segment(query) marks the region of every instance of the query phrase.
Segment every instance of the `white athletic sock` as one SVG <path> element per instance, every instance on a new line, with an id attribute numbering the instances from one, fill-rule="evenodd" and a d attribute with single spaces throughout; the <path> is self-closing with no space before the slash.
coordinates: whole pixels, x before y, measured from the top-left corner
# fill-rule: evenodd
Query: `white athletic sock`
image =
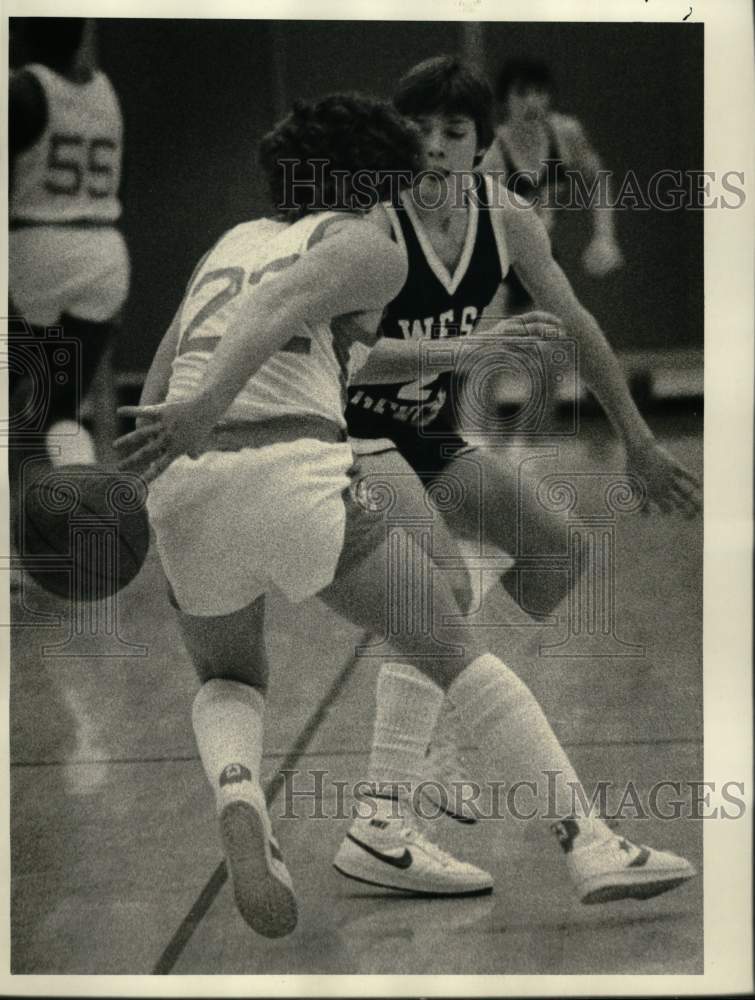
<path id="1" fill-rule="evenodd" d="M 264 699 L 260 691 L 248 685 L 231 680 L 213 679 L 203 684 L 194 700 L 192 718 L 195 736 L 201 760 L 219 807 L 229 798 L 259 797 L 263 731 Z"/>
<path id="2" fill-rule="evenodd" d="M 46 443 L 52 466 L 61 466 L 73 464 L 83 464 L 88 465 L 95 464 L 96 460 L 94 441 L 88 430 L 73 420 L 60 420 L 51 425 L 46 434 Z"/>
<path id="3" fill-rule="evenodd" d="M 368 771 L 368 781 L 385 787 L 386 794 L 391 794 L 387 786 L 397 783 L 408 783 L 413 786 L 421 779 L 426 752 L 444 697 L 442 689 L 412 665 L 388 662 L 382 666 L 378 676 L 376 715 L 373 739 Z M 405 788 L 395 790 L 403 795 L 409 794 Z"/>
<path id="4" fill-rule="evenodd" d="M 578 796 L 573 794 L 569 783 L 578 784 L 578 777 L 537 701 L 528 688 L 505 664 L 492 654 L 484 654 L 472 662 L 452 683 L 448 692 L 449 699 L 456 705 L 462 723 L 490 772 L 486 777 L 505 782 L 507 790 L 516 782 L 532 782 L 535 788 L 521 787 L 514 801 L 520 814 L 530 814 L 536 809 L 537 815 L 552 822 L 575 816 L 586 839 L 594 836 L 600 839 L 612 835 L 603 822 L 594 816 L 587 816 Z"/>
<path id="5" fill-rule="evenodd" d="M 454 704 L 446 697 L 443 701 L 434 732 L 431 739 L 432 746 L 437 750 L 447 750 L 458 754 L 463 743 L 468 745 L 469 740 L 465 738 L 467 734 Z"/>

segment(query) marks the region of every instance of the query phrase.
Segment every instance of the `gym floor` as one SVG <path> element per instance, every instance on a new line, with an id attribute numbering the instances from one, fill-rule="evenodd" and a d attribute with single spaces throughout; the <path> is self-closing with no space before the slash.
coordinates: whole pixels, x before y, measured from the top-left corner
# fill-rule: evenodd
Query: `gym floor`
<path id="1" fill-rule="evenodd" d="M 316 809 L 332 817 L 339 781 L 350 785 L 363 775 L 369 749 L 377 660 L 353 658 L 360 634 L 313 600 L 292 614 L 280 600 L 270 602 L 270 648 L 274 669 L 269 704 L 265 765 L 274 821 L 300 899 L 300 922 L 292 937 L 273 942 L 255 936 L 237 915 L 224 874 L 210 794 L 193 743 L 190 715 L 196 680 L 179 640 L 154 551 L 139 576 L 117 599 L 117 632 L 94 640 L 71 633 L 67 604 L 26 581 L 12 595 L 11 745 L 12 965 L 13 973 L 208 974 L 452 974 L 699 973 L 703 971 L 702 877 L 655 900 L 584 907 L 572 897 L 558 844 L 547 830 L 499 818 L 464 827 L 447 818 L 431 823 L 432 839 L 491 870 L 496 882 L 492 896 L 434 900 L 393 894 L 346 880 L 331 868 L 332 857 L 349 824 L 348 818 L 314 818 Z M 656 780 L 689 781 L 702 778 L 702 520 L 628 514 L 616 516 L 616 635 L 645 649 L 641 656 L 566 657 L 542 654 L 539 646 L 564 637 L 564 621 L 547 629 L 489 627 L 491 648 L 505 658 L 514 631 L 517 667 L 540 700 L 584 780 L 633 781 L 642 797 Z M 626 820 L 621 828 L 629 838 L 682 853 L 702 870 L 702 823 L 689 820 Z M 702 418 L 656 417 L 656 430 L 694 473 L 702 474 Z M 583 427 L 573 470 L 621 469 L 621 454 L 600 421 Z M 487 597 L 483 621 L 495 623 L 496 593 Z M 286 790 L 311 791 L 287 806 Z M 286 785 L 280 768 L 297 772 Z"/>

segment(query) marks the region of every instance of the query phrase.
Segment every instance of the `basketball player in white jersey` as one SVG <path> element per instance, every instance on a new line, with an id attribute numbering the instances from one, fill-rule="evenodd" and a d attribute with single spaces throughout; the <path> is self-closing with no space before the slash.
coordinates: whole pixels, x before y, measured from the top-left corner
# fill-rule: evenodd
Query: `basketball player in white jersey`
<path id="1" fill-rule="evenodd" d="M 555 89 L 552 74 L 544 63 L 531 59 L 521 58 L 507 61 L 500 71 L 496 85 L 496 99 L 503 118 L 482 161 L 481 170 L 500 176 L 510 190 L 534 205 L 552 238 L 557 207 L 568 207 L 569 185 L 566 170 L 578 173 L 589 191 L 602 168 L 601 160 L 579 120 L 551 109 Z M 606 203 L 591 206 L 592 237 L 583 254 L 582 263 L 587 273 L 595 277 L 602 277 L 622 266 L 623 258 L 616 236 L 613 211 Z M 522 310 L 530 304 L 529 296 L 513 270 L 507 282 L 505 304 L 509 311 Z M 606 201 L 610 201 L 610 185 L 605 186 Z"/>
<path id="2" fill-rule="evenodd" d="M 47 435 L 47 449 L 54 464 L 95 461 L 93 441 L 86 430 L 78 426 L 78 404 L 84 399 L 104 351 L 112 337 L 129 288 L 129 261 L 125 242 L 117 227 L 121 212 L 119 192 L 123 146 L 123 125 L 119 103 L 110 80 L 84 56 L 85 20 L 77 18 L 14 18 L 13 30 L 27 55 L 27 62 L 10 79 L 9 129 L 11 176 L 10 203 L 9 282 L 12 315 L 23 318 L 28 330 L 12 329 L 10 347 L 12 406 L 17 411 L 30 401 L 23 354 L 29 349 L 28 326 L 46 360 L 45 383 L 32 391 L 45 393 L 46 413 L 37 431 Z M 19 435 L 14 465 L 34 453 Z M 65 341 L 76 341 L 77 350 L 44 333 L 50 327 L 60 328 Z"/>
<path id="3" fill-rule="evenodd" d="M 413 171 L 418 163 L 416 139 L 389 108 L 367 99 L 335 95 L 314 105 L 300 105 L 263 142 L 263 156 L 282 221 L 246 223 L 227 233 L 201 262 L 149 373 L 142 406 L 122 410 L 142 424 L 119 442 L 126 466 L 143 470 L 152 483 L 149 508 L 162 560 L 179 606 L 185 635 L 203 683 L 194 705 L 193 719 L 200 755 L 216 798 L 223 840 L 239 909 L 249 925 L 270 937 L 291 932 L 297 917 L 291 881 L 273 836 L 259 781 L 266 667 L 262 632 L 265 592 L 276 586 L 295 603 L 315 594 L 354 623 L 375 633 L 385 630 L 390 607 L 399 598 L 405 612 L 393 620 L 393 640 L 408 662 L 420 669 L 426 690 L 423 712 L 403 721 L 400 742 L 387 758 L 372 754 L 370 812 L 350 841 L 384 865 L 417 876 L 415 888 L 424 889 L 423 870 L 433 864 L 437 876 L 447 860 L 446 885 L 477 892 L 491 888 L 486 873 L 443 857 L 394 813 L 396 788 L 420 770 L 445 692 L 486 761 L 486 776 L 528 781 L 541 820 L 555 808 L 570 874 L 583 901 L 655 895 L 691 877 L 695 870 L 684 859 L 619 840 L 572 791 L 579 780 L 530 691 L 498 658 L 486 652 L 471 629 L 444 624 L 461 613 L 450 587 L 433 564 L 431 548 L 398 524 L 387 538 L 385 516 L 356 477 L 343 413 L 346 363 L 353 339 L 373 340 L 382 309 L 404 285 L 407 264 L 398 244 L 366 220 L 349 215 L 357 207 L 355 175 L 363 168 Z M 309 198 L 290 179 L 291 162 L 321 161 Z M 147 403 L 164 397 L 166 359 L 174 356 L 166 403 Z M 422 626 L 429 596 L 435 629 Z M 428 574 L 417 572 L 416 557 L 423 559 Z M 378 178 L 374 193 L 386 196 Z"/>
<path id="4" fill-rule="evenodd" d="M 435 57 L 412 68 L 400 81 L 394 101 L 421 128 L 426 174 L 420 186 L 402 193 L 399 206 L 380 206 L 369 217 L 387 236 L 393 234 L 407 263 L 407 280 L 383 313 L 379 341 L 350 387 L 347 421 L 364 469 L 389 481 L 405 482 L 399 467 L 407 461 L 430 490 L 460 491 L 460 502 L 443 514 L 456 536 L 517 553 L 519 533 L 525 530 L 543 554 L 564 551 L 563 523 L 526 491 L 520 472 L 500 449 L 471 448 L 455 421 L 456 392 L 451 373 L 437 374 L 419 362 L 422 343 L 457 344 L 472 332 L 514 265 L 540 308 L 548 310 L 554 332 L 562 324 L 579 346 L 581 374 L 600 400 L 626 447 L 629 470 L 645 483 L 649 505 L 663 511 L 679 510 L 691 515 L 699 508 L 697 482 L 656 441 L 631 398 L 616 359 L 596 323 L 577 300 L 559 265 L 553 260 L 545 227 L 536 212 L 505 196 L 496 198 L 490 177 L 478 185 L 475 199 L 462 191 L 492 136 L 492 95 L 484 82 L 454 57 Z M 373 753 L 389 758 L 392 746 L 400 747 L 402 727 L 423 710 L 426 691 L 422 676 L 397 657 L 380 669 Z M 458 762 L 452 715 L 443 714 L 424 773 L 425 793 L 437 807 L 466 822 L 475 820 L 474 805 L 463 801 L 465 772 Z M 505 590 L 526 610 L 549 615 L 560 605 L 575 580 L 562 573 L 528 571 L 530 603 L 523 601 L 517 564 L 501 576 Z M 344 874 L 401 889 L 399 876 L 346 838 L 335 859 L 336 868 Z M 532 336 L 548 314 L 529 316 Z M 402 513 L 411 514 L 412 490 L 402 498 Z"/>

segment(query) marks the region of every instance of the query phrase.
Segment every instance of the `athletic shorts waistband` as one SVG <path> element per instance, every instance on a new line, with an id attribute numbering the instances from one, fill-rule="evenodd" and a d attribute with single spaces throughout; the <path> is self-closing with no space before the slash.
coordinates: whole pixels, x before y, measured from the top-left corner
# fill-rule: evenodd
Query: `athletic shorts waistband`
<path id="1" fill-rule="evenodd" d="M 255 448 L 302 439 L 313 439 L 326 443 L 344 443 L 347 439 L 345 428 L 323 417 L 293 414 L 260 421 L 228 421 L 218 426 L 213 432 L 205 451 L 237 451 L 247 448 Z"/>

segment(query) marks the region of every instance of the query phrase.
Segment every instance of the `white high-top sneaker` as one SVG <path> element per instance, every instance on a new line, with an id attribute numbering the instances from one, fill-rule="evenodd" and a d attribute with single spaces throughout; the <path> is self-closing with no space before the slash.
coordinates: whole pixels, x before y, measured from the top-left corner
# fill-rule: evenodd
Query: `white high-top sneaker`
<path id="1" fill-rule="evenodd" d="M 647 899 L 672 889 L 696 875 L 696 870 L 692 864 L 678 855 L 635 844 L 613 833 L 602 839 L 591 837 L 580 846 L 579 822 L 574 819 L 566 819 L 555 824 L 553 828 L 566 855 L 567 867 L 582 903 L 589 904 L 615 901 L 629 898 Z"/>
<path id="2" fill-rule="evenodd" d="M 273 939 L 292 933 L 297 923 L 297 905 L 291 878 L 272 830 L 263 791 L 257 784 L 243 799 L 230 794 L 219 801 L 219 821 L 222 841 L 237 907 L 246 923 L 259 934 Z"/>
<path id="3" fill-rule="evenodd" d="M 407 892 L 436 895 L 468 895 L 492 892 L 493 880 L 489 873 L 469 863 L 461 861 L 429 840 L 419 829 L 413 817 L 405 818 L 394 816 L 387 818 L 378 816 L 371 818 L 356 818 L 334 859 L 334 866 L 341 874 L 361 882 Z"/>

